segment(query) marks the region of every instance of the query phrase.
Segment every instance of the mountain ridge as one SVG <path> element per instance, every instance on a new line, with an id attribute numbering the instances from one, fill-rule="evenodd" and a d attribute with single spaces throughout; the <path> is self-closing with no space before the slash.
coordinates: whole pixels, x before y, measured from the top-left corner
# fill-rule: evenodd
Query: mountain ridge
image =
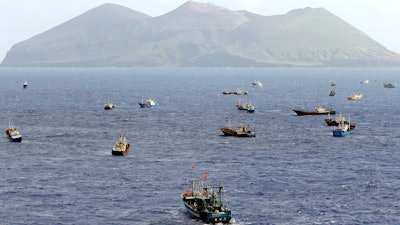
<path id="1" fill-rule="evenodd" d="M 103 4 L 25 41 L 15 44 L 7 54 L 0 66 L 23 66 L 74 66 L 78 67 L 107 66 L 133 66 L 218 67 L 320 66 L 400 66 L 400 55 L 387 49 L 340 18 L 323 8 L 314 8 L 294 9 L 283 15 L 265 16 L 241 10 L 233 11 L 213 4 L 188 1 L 174 10 L 157 17 L 152 17 L 126 7 L 110 3 Z"/>

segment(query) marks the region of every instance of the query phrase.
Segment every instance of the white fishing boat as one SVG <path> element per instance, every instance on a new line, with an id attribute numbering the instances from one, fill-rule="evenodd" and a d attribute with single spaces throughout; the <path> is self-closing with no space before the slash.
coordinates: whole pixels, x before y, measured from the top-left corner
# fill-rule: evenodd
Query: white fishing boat
<path id="1" fill-rule="evenodd" d="M 158 104 L 154 99 L 149 98 L 149 99 L 145 101 L 142 98 L 142 102 L 137 103 L 139 104 L 141 108 L 146 108 L 155 107 L 159 106 L 159 102 Z"/>
<path id="2" fill-rule="evenodd" d="M 363 96 L 362 94 L 355 94 L 348 96 L 348 98 L 346 99 L 351 100 L 360 100 L 364 97 Z"/>
<path id="3" fill-rule="evenodd" d="M 251 84 L 255 87 L 262 87 L 263 85 L 263 83 L 262 82 L 258 80 L 258 81 L 251 82 L 253 83 Z"/>

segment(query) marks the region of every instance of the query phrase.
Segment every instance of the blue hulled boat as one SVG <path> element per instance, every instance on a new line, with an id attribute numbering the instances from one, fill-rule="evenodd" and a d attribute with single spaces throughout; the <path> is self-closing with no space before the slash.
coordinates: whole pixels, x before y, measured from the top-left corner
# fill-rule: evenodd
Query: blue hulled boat
<path id="1" fill-rule="evenodd" d="M 347 131 L 336 129 L 337 130 L 333 130 L 333 136 L 336 137 L 343 137 L 349 134 L 351 134 L 355 131 L 351 130 Z"/>
<path id="2" fill-rule="evenodd" d="M 354 132 L 356 126 L 357 125 L 353 123 L 352 125 L 350 122 L 350 118 L 349 120 L 345 120 L 344 117 L 340 117 L 342 118 L 339 118 L 337 127 L 336 129 L 332 131 L 334 137 L 343 137 Z"/>
<path id="3" fill-rule="evenodd" d="M 223 185 L 221 184 L 217 187 L 219 191 L 215 191 L 213 186 L 207 186 L 203 180 L 199 179 L 200 180 L 192 180 L 191 191 L 187 191 L 183 192 L 181 196 L 184 203 L 186 209 L 189 214 L 193 217 L 207 223 L 229 223 L 232 217 L 232 213 L 229 207 L 223 203 L 222 194 L 223 196 Z"/>
<path id="4" fill-rule="evenodd" d="M 247 105 L 247 112 L 250 113 L 254 113 L 255 112 L 255 108 L 251 103 Z"/>

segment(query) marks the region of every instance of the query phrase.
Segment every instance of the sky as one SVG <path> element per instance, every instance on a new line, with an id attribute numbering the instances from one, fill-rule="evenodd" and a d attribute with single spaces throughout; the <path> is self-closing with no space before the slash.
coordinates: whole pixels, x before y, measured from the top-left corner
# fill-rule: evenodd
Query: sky
<path id="1" fill-rule="evenodd" d="M 159 16 L 173 10 L 189 0 L 18 0 L 12 1 L 0 0 L 0 28 L 1 32 L 0 45 L 0 60 L 1 62 L 13 45 L 19 42 L 24 41 L 34 36 L 50 29 L 105 3 L 115 3 L 146 14 L 153 17 Z M 308 7 L 317 8 L 322 7 L 344 20 L 390 50 L 400 53 L 400 13 L 398 13 L 400 6 L 400 0 L 196 0 L 196 2 L 211 3 L 232 10 L 245 10 L 265 16 L 286 14 L 289 10 Z"/>

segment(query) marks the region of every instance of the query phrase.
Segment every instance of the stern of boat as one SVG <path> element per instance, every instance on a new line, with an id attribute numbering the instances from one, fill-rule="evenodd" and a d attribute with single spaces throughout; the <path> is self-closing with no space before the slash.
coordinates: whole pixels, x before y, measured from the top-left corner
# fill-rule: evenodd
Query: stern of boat
<path id="1" fill-rule="evenodd" d="M 229 223 L 231 219 L 231 211 L 229 210 L 228 212 L 218 213 L 207 212 L 203 212 L 200 216 L 202 220 L 206 222 L 217 223 Z"/>

